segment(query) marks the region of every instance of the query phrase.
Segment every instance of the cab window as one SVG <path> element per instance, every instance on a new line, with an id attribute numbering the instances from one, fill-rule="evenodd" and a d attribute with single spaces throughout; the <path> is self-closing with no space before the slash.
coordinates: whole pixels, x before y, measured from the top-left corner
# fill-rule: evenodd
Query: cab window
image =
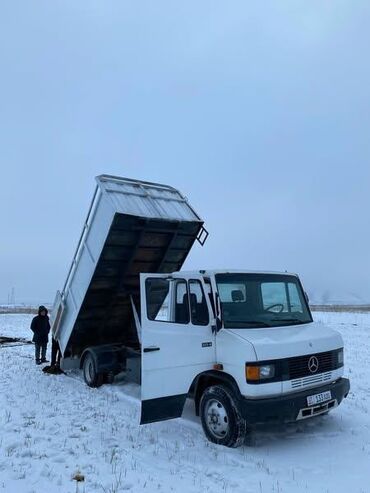
<path id="1" fill-rule="evenodd" d="M 189 310 L 188 291 L 186 281 L 181 279 L 175 279 L 150 278 L 146 280 L 146 296 L 147 316 L 149 320 L 185 324 L 189 323 L 190 317 Z"/>
<path id="2" fill-rule="evenodd" d="M 190 303 L 191 317 L 192 324 L 197 325 L 209 325 L 209 315 L 208 308 L 203 288 L 201 283 L 197 280 L 190 280 L 189 283 Z"/>

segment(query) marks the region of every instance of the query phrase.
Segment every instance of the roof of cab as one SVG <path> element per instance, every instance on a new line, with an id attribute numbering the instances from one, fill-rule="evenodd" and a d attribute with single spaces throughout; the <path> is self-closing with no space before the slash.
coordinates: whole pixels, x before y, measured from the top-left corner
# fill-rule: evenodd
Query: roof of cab
<path id="1" fill-rule="evenodd" d="M 279 275 L 286 275 L 298 277 L 298 274 L 285 271 L 270 271 L 254 270 L 232 269 L 208 269 L 206 270 L 200 270 L 184 271 L 184 270 L 172 273 L 175 274 L 189 275 L 194 274 L 201 274 L 205 276 L 210 276 L 220 274 L 256 274 Z"/>

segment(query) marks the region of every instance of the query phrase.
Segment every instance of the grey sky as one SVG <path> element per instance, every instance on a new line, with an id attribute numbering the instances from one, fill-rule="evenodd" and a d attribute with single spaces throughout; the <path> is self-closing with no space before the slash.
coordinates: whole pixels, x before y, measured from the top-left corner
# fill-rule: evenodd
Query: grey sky
<path id="1" fill-rule="evenodd" d="M 370 258 L 368 216 L 370 197 L 370 121 L 369 2 L 334 1 L 198 2 L 148 2 L 52 0 L 32 1 L 2 0 L 0 8 L 0 148 L 1 184 L 0 301 L 6 302 L 10 288 L 15 287 L 17 301 L 51 302 L 57 289 L 62 286 L 94 188 L 94 175 L 106 173 L 163 182 L 179 188 L 204 218 L 211 235 L 204 249 L 195 246 L 186 268 L 223 267 L 298 271 L 312 297 L 370 301 Z"/>

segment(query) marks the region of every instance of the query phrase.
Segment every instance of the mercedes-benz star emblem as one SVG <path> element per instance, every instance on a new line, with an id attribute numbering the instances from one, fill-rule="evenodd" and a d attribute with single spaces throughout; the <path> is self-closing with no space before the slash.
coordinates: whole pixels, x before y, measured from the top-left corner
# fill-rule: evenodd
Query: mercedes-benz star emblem
<path id="1" fill-rule="evenodd" d="M 315 356 L 311 356 L 308 362 L 308 368 L 311 373 L 316 373 L 319 367 L 319 362 L 317 357 Z"/>

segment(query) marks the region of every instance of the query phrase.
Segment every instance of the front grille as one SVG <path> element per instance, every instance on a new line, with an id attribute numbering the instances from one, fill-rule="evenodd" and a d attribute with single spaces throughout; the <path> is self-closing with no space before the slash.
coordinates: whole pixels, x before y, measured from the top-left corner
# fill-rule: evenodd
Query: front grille
<path id="1" fill-rule="evenodd" d="M 332 372 L 325 372 L 327 373 L 323 373 L 305 377 L 294 380 L 292 380 L 291 384 L 291 388 L 294 389 L 301 388 L 307 386 L 311 386 L 315 384 L 322 383 L 324 383 L 330 381 L 332 377 Z"/>
<path id="2" fill-rule="evenodd" d="M 290 358 L 287 361 L 288 365 L 289 379 L 291 380 L 323 373 L 331 371 L 336 369 L 339 367 L 338 362 L 337 350 L 335 351 L 331 351 L 320 353 Z M 309 366 L 310 358 L 313 356 L 317 358 L 318 365 L 317 370 L 313 372 L 309 370 Z"/>
<path id="3" fill-rule="evenodd" d="M 253 385 L 292 380 L 292 388 L 297 388 L 311 385 L 322 382 L 326 382 L 330 380 L 332 376 L 332 371 L 343 367 L 343 362 L 338 364 L 338 353 L 344 349 L 335 349 L 337 350 L 318 353 L 312 353 L 308 355 L 280 359 L 259 361 L 260 365 L 267 365 L 271 364 L 275 365 L 275 377 L 265 380 L 247 380 L 247 383 Z M 313 356 L 316 364 L 315 371 L 310 371 L 309 362 Z M 256 362 L 246 362 L 246 365 L 254 365 Z"/>

